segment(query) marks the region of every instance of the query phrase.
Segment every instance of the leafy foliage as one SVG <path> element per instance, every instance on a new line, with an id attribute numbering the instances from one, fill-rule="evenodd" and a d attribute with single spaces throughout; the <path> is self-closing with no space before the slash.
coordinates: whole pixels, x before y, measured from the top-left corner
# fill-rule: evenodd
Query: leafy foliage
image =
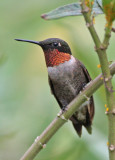
<path id="1" fill-rule="evenodd" d="M 106 19 L 108 23 L 112 23 L 115 19 L 115 0 L 103 0 L 103 5 L 104 11 L 106 15 Z"/>
<path id="2" fill-rule="evenodd" d="M 74 3 L 66 5 L 65 5 L 58 8 L 56 8 L 56 9 L 42 15 L 41 17 L 47 20 L 61 18 L 61 17 L 70 16 L 77 16 L 82 15 L 81 10 L 81 8 L 80 3 Z M 87 3 L 85 3 L 89 6 L 92 5 L 93 9 L 92 8 L 92 13 L 98 14 L 102 14 L 103 13 L 102 8 L 102 6 L 101 1 L 97 2 L 99 1 L 95 0 L 94 4 L 91 2 L 93 2 L 92 0 L 89 4 L 86 0 Z"/>

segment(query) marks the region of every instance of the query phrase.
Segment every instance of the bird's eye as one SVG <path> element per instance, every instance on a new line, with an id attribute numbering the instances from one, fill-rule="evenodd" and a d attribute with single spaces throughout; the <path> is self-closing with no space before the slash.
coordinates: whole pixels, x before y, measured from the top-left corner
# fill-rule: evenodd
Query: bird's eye
<path id="1" fill-rule="evenodd" d="M 57 47 L 59 45 L 57 44 L 59 43 L 55 42 L 54 41 L 53 46 Z"/>

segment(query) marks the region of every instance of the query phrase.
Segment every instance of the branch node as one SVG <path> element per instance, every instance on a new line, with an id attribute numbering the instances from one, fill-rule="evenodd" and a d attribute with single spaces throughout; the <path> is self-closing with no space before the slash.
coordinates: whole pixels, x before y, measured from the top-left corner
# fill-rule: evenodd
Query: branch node
<path id="1" fill-rule="evenodd" d="M 97 48 L 95 45 L 94 48 L 97 53 L 100 49 L 101 48 Z"/>
<path id="2" fill-rule="evenodd" d="M 107 46 L 103 45 L 101 45 L 100 48 L 100 50 L 106 50 L 107 48 Z"/>
<path id="3" fill-rule="evenodd" d="M 42 148 L 45 148 L 46 146 L 46 144 L 42 144 L 39 140 L 40 140 L 40 136 L 37 136 L 36 140 L 35 138 L 35 143 L 39 143 Z"/>
<path id="4" fill-rule="evenodd" d="M 46 148 L 46 144 L 41 144 L 43 143 L 39 142 L 40 145 L 43 149 Z"/>
<path id="5" fill-rule="evenodd" d="M 93 22 L 88 23 L 87 21 L 86 25 L 88 28 L 92 26 L 93 26 Z"/>
<path id="6" fill-rule="evenodd" d="M 115 151 L 115 146 L 111 144 L 109 147 L 110 152 L 111 151 Z"/>
<path id="7" fill-rule="evenodd" d="M 107 46 L 101 44 L 100 47 L 95 47 L 97 46 L 94 47 L 96 52 L 100 51 L 101 49 L 102 51 L 107 49 Z"/>
<path id="8" fill-rule="evenodd" d="M 81 13 L 88 13 L 90 11 L 88 7 L 86 6 L 84 10 L 81 11 Z M 81 3 L 81 5 L 82 5 L 82 4 Z"/>
<path id="9" fill-rule="evenodd" d="M 60 116 L 61 119 L 67 122 L 68 122 L 68 119 L 65 118 L 63 114 L 62 116 Z"/>
<path id="10" fill-rule="evenodd" d="M 60 110 L 60 111 L 57 115 L 57 117 L 60 117 L 62 114 L 62 110 Z"/>
<path id="11" fill-rule="evenodd" d="M 40 138 L 40 136 L 36 136 L 38 137 L 35 139 L 36 144 Z"/>
<path id="12" fill-rule="evenodd" d="M 107 82 L 109 81 L 109 78 L 106 78 L 104 79 L 106 83 Z"/>

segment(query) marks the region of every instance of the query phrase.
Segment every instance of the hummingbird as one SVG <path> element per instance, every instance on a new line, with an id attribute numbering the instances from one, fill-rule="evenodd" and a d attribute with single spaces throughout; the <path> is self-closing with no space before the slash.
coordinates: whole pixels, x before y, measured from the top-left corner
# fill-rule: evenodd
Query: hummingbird
<path id="1" fill-rule="evenodd" d="M 91 78 L 87 70 L 81 61 L 80 61 L 73 56 L 71 50 L 69 46 L 64 40 L 57 38 L 48 38 L 48 39 L 41 41 L 37 41 L 20 39 L 16 39 L 14 40 L 25 42 L 27 42 L 39 45 L 43 50 L 48 73 L 49 84 L 51 89 L 51 91 L 58 103 L 62 111 L 66 110 L 66 106 L 80 93 L 91 80 Z M 88 101 L 81 105 L 77 111 L 72 115 L 70 119 L 75 129 L 79 136 L 81 136 L 82 132 L 82 126 L 84 126 L 91 135 L 92 129 L 92 122 L 94 115 L 94 101 L 92 96 L 91 96 Z"/>

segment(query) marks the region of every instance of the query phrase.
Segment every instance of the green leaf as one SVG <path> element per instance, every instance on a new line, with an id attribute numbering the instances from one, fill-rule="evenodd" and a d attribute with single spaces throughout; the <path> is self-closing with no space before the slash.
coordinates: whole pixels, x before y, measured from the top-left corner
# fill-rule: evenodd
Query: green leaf
<path id="1" fill-rule="evenodd" d="M 42 18 L 47 20 L 61 18 L 67 16 L 77 16 L 82 15 L 81 11 L 81 7 L 79 3 L 74 3 L 66 5 L 65 5 L 55 9 L 56 10 L 53 10 L 47 13 L 41 15 Z M 93 12 L 95 12 L 95 14 L 101 14 L 103 13 L 102 9 L 102 5 L 100 0 L 96 0 L 94 3 L 93 8 Z"/>
<path id="2" fill-rule="evenodd" d="M 81 15 L 81 8 L 79 4 L 77 3 L 73 3 L 71 4 L 65 5 L 55 9 L 56 10 L 53 10 L 47 13 L 42 15 L 41 17 L 48 20 L 49 19 L 55 19 L 67 16 L 72 16 Z"/>
<path id="3" fill-rule="evenodd" d="M 115 19 L 115 0 L 103 0 L 103 6 L 106 17 L 107 22 L 111 24 L 112 24 L 112 23 Z"/>

